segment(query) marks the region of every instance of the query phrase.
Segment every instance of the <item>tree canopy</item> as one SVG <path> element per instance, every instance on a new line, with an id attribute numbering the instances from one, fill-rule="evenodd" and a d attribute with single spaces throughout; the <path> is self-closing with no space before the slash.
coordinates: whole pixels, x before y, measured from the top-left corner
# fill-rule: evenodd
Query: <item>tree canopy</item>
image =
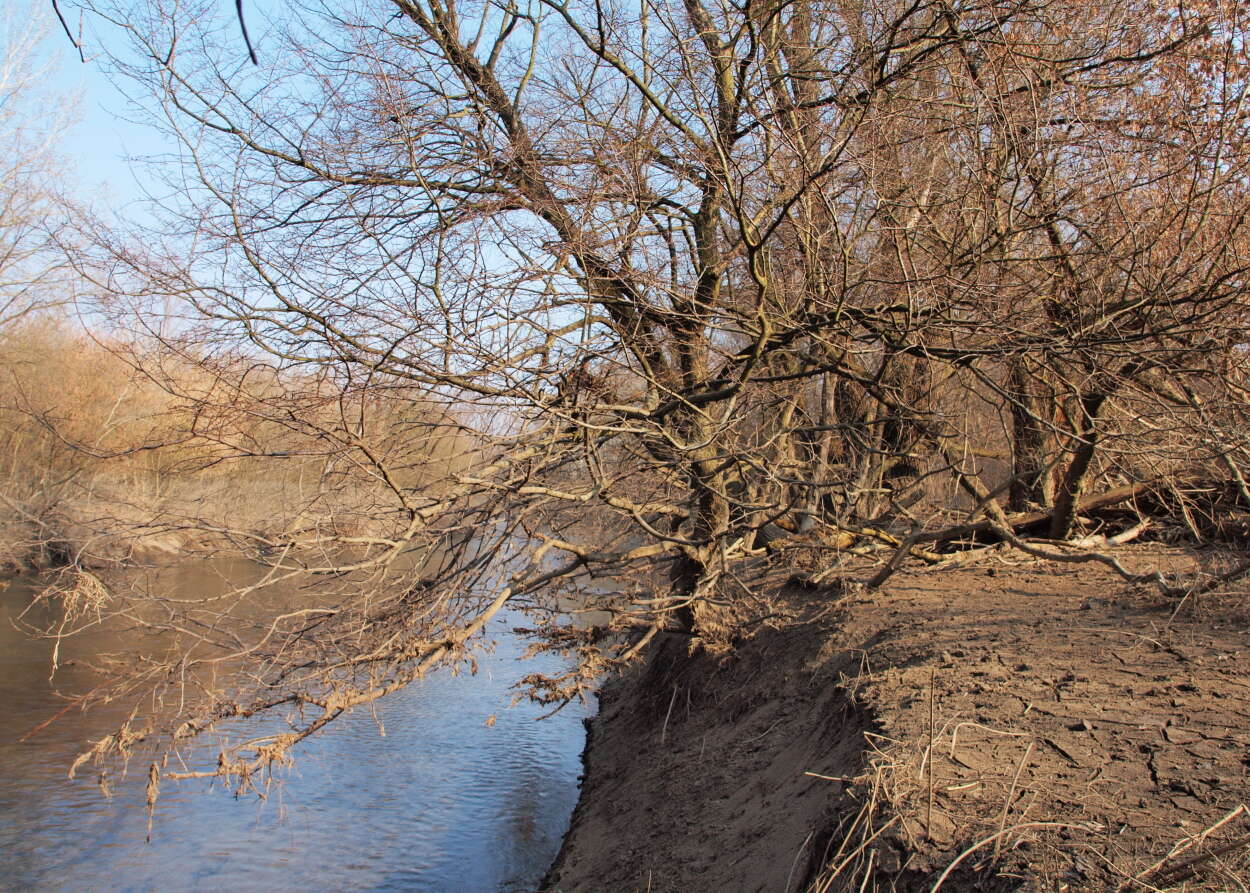
<path id="1" fill-rule="evenodd" d="M 159 162 L 177 188 L 156 231 L 137 237 L 88 225 L 73 246 L 99 314 L 160 344 L 133 362 L 192 411 L 178 437 L 205 464 L 264 458 L 316 470 L 280 534 L 216 525 L 214 530 L 272 567 L 271 580 L 312 577 L 322 584 L 311 604 L 222 630 L 233 608 L 114 593 L 109 608 L 165 630 L 176 645 L 126 679 L 182 706 L 164 728 L 142 718 L 97 745 L 96 758 L 146 742 L 170 749 L 233 718 L 286 710 L 287 730 L 223 751 L 216 766 L 154 773 L 227 776 L 246 783 L 334 717 L 467 654 L 487 620 L 507 604 L 534 611 L 537 647 L 567 650 L 577 665 L 565 678 L 532 680 L 536 695 L 559 704 L 666 631 L 723 652 L 771 613 L 746 571 L 786 539 L 856 561 L 876 586 L 903 560 L 939 561 L 975 527 L 1045 554 L 1077 555 L 1082 500 L 1101 491 L 1197 478 L 1224 481 L 1246 505 L 1247 141 L 1245 8 L 1222 0 L 1166 4 L 1136 0 L 801 0 L 797 2 L 364 0 L 348 8 L 292 3 L 254 33 L 259 67 L 240 54 L 237 23 L 214 3 L 81 4 L 131 40 L 112 65 L 151 94 L 155 116 L 179 140 L 179 155 Z M 1024 542 L 1017 521 L 1031 511 L 1048 543 Z M 171 375 L 170 357 L 198 372 Z"/>

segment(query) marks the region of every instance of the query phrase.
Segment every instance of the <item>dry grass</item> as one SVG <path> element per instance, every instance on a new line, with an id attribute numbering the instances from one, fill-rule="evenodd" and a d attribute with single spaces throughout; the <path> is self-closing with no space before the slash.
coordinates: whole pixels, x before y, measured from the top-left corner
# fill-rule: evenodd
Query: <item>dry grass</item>
<path id="1" fill-rule="evenodd" d="M 275 535 L 300 530 L 340 536 L 384 526 L 402 512 L 397 491 L 443 476 L 466 462 L 464 445 L 446 417 L 399 389 L 358 400 L 355 419 L 345 417 L 344 400 L 333 384 L 257 366 L 237 357 L 221 360 L 180 355 L 173 349 L 96 339 L 62 319 L 31 319 L 0 331 L 0 569 L 12 571 L 60 565 L 92 565 L 168 557 L 188 549 L 261 548 Z M 287 408 L 301 403 L 301 424 L 291 424 Z M 378 460 L 372 463 L 353 454 L 364 450 Z"/>
<path id="2" fill-rule="evenodd" d="M 1115 893 L 1245 890 L 1250 874 L 1250 813 L 1242 803 L 1211 824 L 1177 839 L 1161 858 L 1150 862 L 1109 859 L 1102 842 L 1107 828 L 1080 816 L 1027 816 L 1038 792 L 1015 803 L 1021 774 L 1037 742 L 1025 733 L 949 721 L 930 731 L 930 740 L 897 741 L 869 733 L 866 737 L 868 759 L 863 772 L 853 778 L 828 779 L 850 783 L 861 808 L 846 815 L 824 850 L 821 869 L 807 888 L 808 893 L 845 893 L 851 891 L 1015 890 L 1025 877 L 1034 879 L 1030 889 L 1065 890 L 1095 889 L 1072 877 L 1072 864 L 1101 868 L 1106 876 L 1120 879 Z M 955 776 L 943 782 L 935 758 L 957 752 L 961 730 L 966 734 L 974 726 L 976 731 L 1019 740 L 1025 753 L 1014 766 L 1006 760 L 974 783 Z M 985 808 L 951 815 L 934 812 L 931 798 L 935 783 L 946 793 L 976 790 L 972 801 Z M 1001 809 L 992 808 L 1001 797 Z"/>

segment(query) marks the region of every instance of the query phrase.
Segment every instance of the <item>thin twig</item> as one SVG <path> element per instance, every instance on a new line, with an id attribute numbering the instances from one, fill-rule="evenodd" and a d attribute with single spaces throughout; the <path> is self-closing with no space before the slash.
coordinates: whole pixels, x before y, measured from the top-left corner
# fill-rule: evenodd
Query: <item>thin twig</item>
<path id="1" fill-rule="evenodd" d="M 1001 830 L 977 842 L 962 852 L 954 861 L 949 864 L 930 890 L 930 893 L 936 893 L 942 886 L 955 869 L 970 855 L 981 848 L 996 841 L 1005 835 L 1028 829 L 1053 828 L 1058 829 L 1065 828 L 1082 830 L 1082 826 L 1069 823 L 1055 822 L 1025 822 Z"/>
<path id="2" fill-rule="evenodd" d="M 72 45 L 78 52 L 81 62 L 86 62 L 82 44 L 73 34 L 60 9 L 58 0 L 52 0 L 52 7 L 60 23 Z"/>
<path id="3" fill-rule="evenodd" d="M 664 745 L 666 738 L 667 728 L 675 702 L 677 695 L 677 687 L 675 684 L 662 729 L 660 743 Z"/>
<path id="4" fill-rule="evenodd" d="M 934 787 L 935 765 L 934 755 L 935 705 L 935 678 L 936 668 L 931 666 L 931 672 L 928 711 L 929 717 L 928 773 L 927 777 L 928 787 L 926 825 L 926 833 L 932 839 L 932 817 L 934 802 Z"/>
<path id="5" fill-rule="evenodd" d="M 236 0 L 236 12 L 241 31 L 248 53 L 250 59 L 253 65 L 259 65 L 257 56 L 250 38 L 244 17 L 243 0 Z"/>
<path id="6" fill-rule="evenodd" d="M 1240 804 L 1215 823 L 1207 828 L 1197 835 L 1185 841 L 1179 842 L 1162 858 L 1137 875 L 1124 881 L 1117 889 L 1117 893 L 1126 889 L 1135 883 L 1145 884 L 1144 879 L 1150 877 L 1160 870 L 1168 861 L 1200 843 L 1216 830 L 1247 811 L 1245 804 Z M 1164 877 L 1187 863 L 1182 863 L 1167 872 L 1163 872 Z"/>
<path id="7" fill-rule="evenodd" d="M 1019 778 L 1035 746 L 1035 741 L 1031 739 L 1017 768 L 1004 803 L 999 825 L 999 833 L 1004 830 Z M 1001 852 L 1002 837 L 995 843 L 993 859 L 996 864 Z"/>

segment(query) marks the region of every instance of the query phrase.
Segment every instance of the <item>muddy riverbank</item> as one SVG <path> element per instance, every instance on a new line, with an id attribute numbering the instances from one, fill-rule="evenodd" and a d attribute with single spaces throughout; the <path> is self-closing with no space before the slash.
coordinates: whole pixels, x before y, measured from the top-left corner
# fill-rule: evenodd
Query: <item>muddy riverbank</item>
<path id="1" fill-rule="evenodd" d="M 1024 561 L 1004 555 L 977 567 L 901 574 L 876 595 L 786 590 L 789 623 L 757 634 L 726 661 L 687 656 L 683 642 L 665 642 L 646 665 L 606 686 L 586 751 L 586 779 L 570 833 L 544 885 L 548 891 L 998 890 L 1235 890 L 1247 880 L 1250 789 L 1250 612 L 1244 589 L 1208 594 L 1179 608 L 1091 567 Z M 1209 555 L 1145 546 L 1124 552 L 1127 564 L 1182 568 L 1213 560 Z"/>

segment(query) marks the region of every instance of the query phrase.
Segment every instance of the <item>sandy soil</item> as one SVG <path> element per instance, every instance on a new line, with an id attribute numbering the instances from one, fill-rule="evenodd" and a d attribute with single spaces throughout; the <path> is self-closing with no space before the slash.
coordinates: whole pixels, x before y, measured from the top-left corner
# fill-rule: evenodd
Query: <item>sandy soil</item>
<path id="1" fill-rule="evenodd" d="M 1250 602 L 1244 588 L 1205 596 L 1179 609 L 1090 565 L 1058 565 L 1001 556 L 976 567 L 900 572 L 877 594 L 781 589 L 790 624 L 754 635 L 728 662 L 688 656 L 682 640 L 664 642 L 647 665 L 606 686 L 587 747 L 587 774 L 572 830 L 545 886 L 549 891 L 1036 890 L 1246 890 L 1250 885 Z M 1210 555 L 1144 546 L 1120 551 L 1128 565 L 1180 568 L 1213 560 Z"/>

